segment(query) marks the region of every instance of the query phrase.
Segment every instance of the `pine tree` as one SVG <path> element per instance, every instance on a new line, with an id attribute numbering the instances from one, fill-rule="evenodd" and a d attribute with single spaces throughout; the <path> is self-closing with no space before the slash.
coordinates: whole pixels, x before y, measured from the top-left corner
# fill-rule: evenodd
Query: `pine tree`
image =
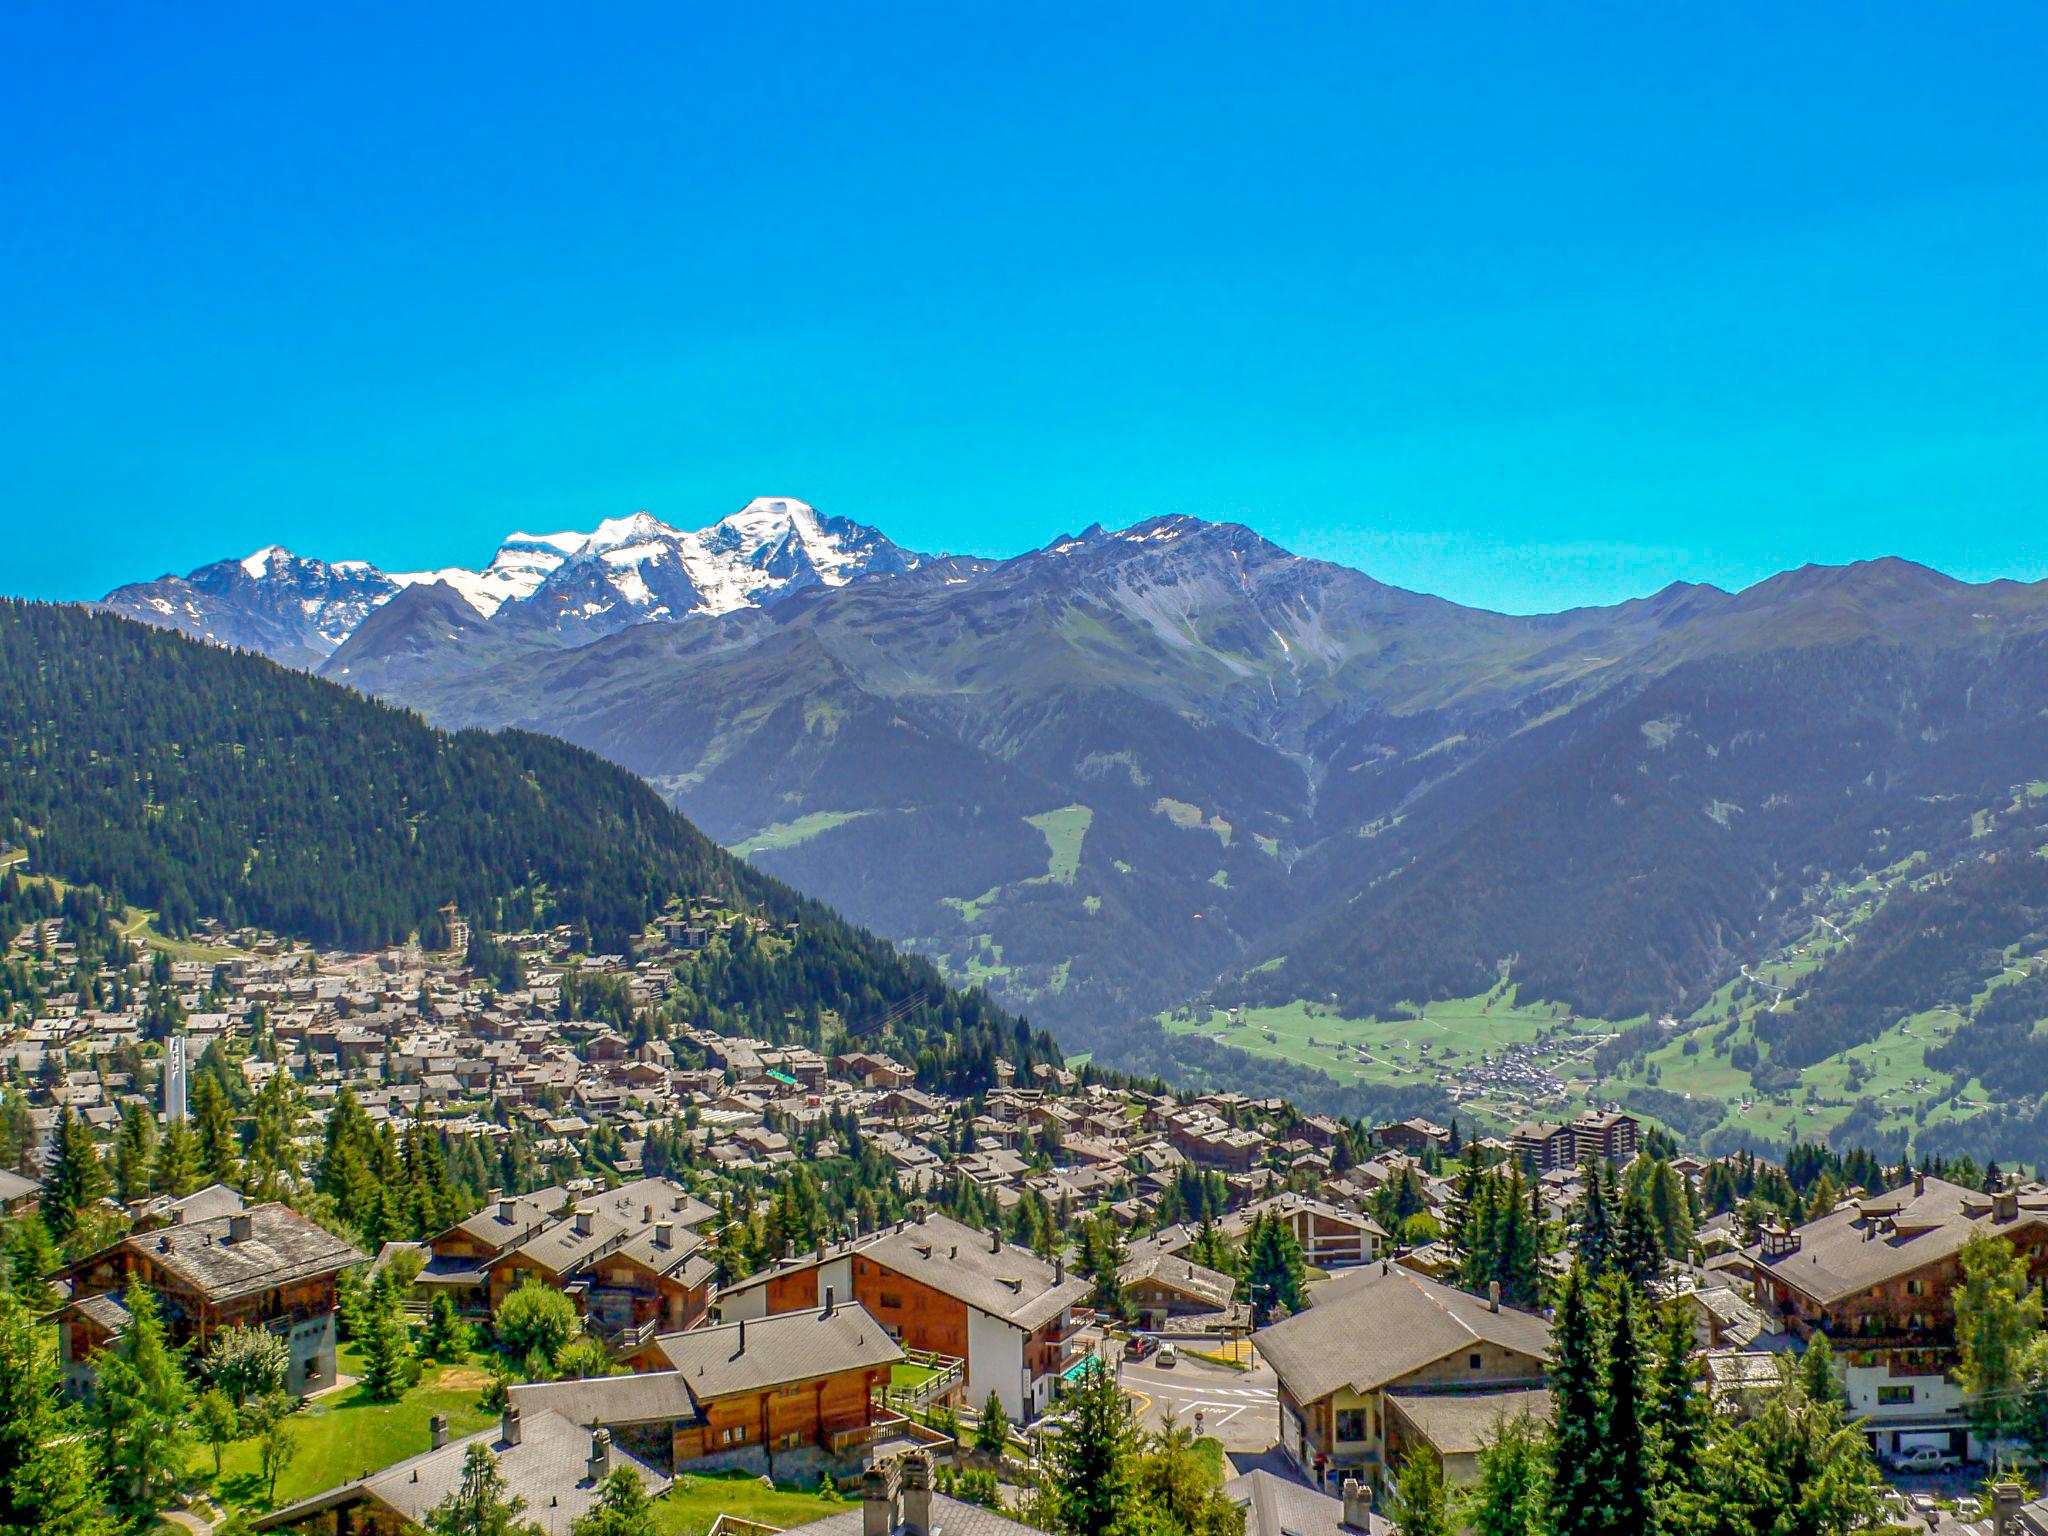
<path id="1" fill-rule="evenodd" d="M 1393 1515 L 1402 1536 L 1452 1536 L 1453 1527 L 1448 1514 L 1446 1490 L 1439 1458 L 1426 1446 L 1418 1446 L 1409 1453 L 1402 1463 L 1396 1486 Z"/>
<path id="2" fill-rule="evenodd" d="M 140 1514 L 162 1507 L 190 1460 L 190 1430 L 186 1421 L 192 1397 L 175 1352 L 168 1344 L 154 1295 L 144 1286 L 130 1286 L 125 1297 L 130 1314 L 128 1325 L 112 1349 L 100 1355 L 91 1414 L 116 1504 Z"/>
<path id="3" fill-rule="evenodd" d="M 1643 1353 L 1639 1342 L 1638 1301 L 1634 1289 L 1618 1282 L 1612 1284 L 1607 1298 L 1611 1321 L 1608 1346 L 1608 1388 L 1601 1450 L 1606 1467 L 1608 1528 L 1612 1536 L 1639 1536 L 1650 1529 L 1653 1468 L 1645 1433 L 1646 1412 Z"/>
<path id="4" fill-rule="evenodd" d="M 61 1243 L 70 1238 L 84 1216 L 113 1193 L 113 1182 L 99 1155 L 88 1126 L 66 1105 L 60 1112 L 53 1163 L 39 1204 L 50 1234 Z"/>
<path id="5" fill-rule="evenodd" d="M 38 1536 L 112 1536 L 113 1524 L 103 1512 L 107 1492 L 87 1438 L 81 1433 L 74 1411 L 65 1406 L 60 1365 L 52 1343 L 30 1313 L 10 1296 L 0 1293 L 0 1531 Z"/>
<path id="6" fill-rule="evenodd" d="M 656 1528 L 654 1511 L 637 1474 L 631 1467 L 615 1468 L 608 1476 L 593 1507 L 571 1525 L 570 1536 L 653 1536 Z"/>
<path id="7" fill-rule="evenodd" d="M 1638 1287 L 1646 1287 L 1661 1274 L 1664 1263 L 1664 1243 L 1662 1234 L 1647 1198 L 1640 1189 L 1632 1189 L 1623 1197 L 1621 1215 L 1615 1237 L 1614 1266 Z"/>
<path id="8" fill-rule="evenodd" d="M 1606 1425 L 1606 1364 L 1600 1323 L 1585 1266 L 1575 1262 L 1566 1282 L 1555 1321 L 1552 1384 L 1553 1420 L 1553 1475 L 1550 1493 L 1551 1528 L 1555 1536 L 1609 1536 L 1602 1442 Z"/>
<path id="9" fill-rule="evenodd" d="M 1465 1509 L 1477 1536 L 1543 1536 L 1547 1532 L 1550 1465 L 1547 1450 L 1535 1428 L 1524 1417 L 1503 1420 L 1478 1456 L 1478 1476 Z"/>
<path id="10" fill-rule="evenodd" d="M 1061 1433 L 1048 1441 L 1047 1452 L 1059 1531 L 1066 1536 L 1119 1536 L 1132 1513 L 1134 1466 L 1139 1437 L 1130 1405 L 1107 1368 L 1097 1363 L 1065 1397 L 1061 1411 Z"/>
<path id="11" fill-rule="evenodd" d="M 1702 1490 L 1702 1463 L 1714 1418 L 1709 1398 L 1700 1381 L 1700 1368 L 1694 1356 L 1694 1328 L 1685 1304 L 1674 1300 L 1660 1309 L 1653 1345 L 1655 1353 L 1647 1425 L 1657 1468 L 1658 1492 L 1656 1502 L 1663 1528 L 1677 1535 L 1681 1528 L 1671 1522 L 1672 1512 L 1688 1508 L 1688 1499 Z"/>
<path id="12" fill-rule="evenodd" d="M 1616 1260 L 1616 1236 L 1608 1195 L 1606 1166 L 1600 1159 L 1589 1157 L 1581 1166 L 1582 1193 L 1575 1215 L 1579 1258 L 1592 1278 L 1603 1276 Z"/>
<path id="13" fill-rule="evenodd" d="M 200 1148 L 188 1120 L 182 1119 L 170 1122 L 157 1142 L 151 1182 L 156 1191 L 176 1197 L 185 1196 L 198 1187 L 201 1173 Z"/>
<path id="14" fill-rule="evenodd" d="M 205 1177 L 215 1183 L 236 1184 L 240 1177 L 240 1155 L 231 1105 L 218 1077 L 203 1068 L 193 1075 L 190 1111 L 196 1124 L 201 1165 Z"/>
<path id="15" fill-rule="evenodd" d="M 155 1116 L 143 1103 L 130 1104 L 123 1117 L 115 1140 L 113 1180 L 118 1197 L 124 1203 L 139 1201 L 150 1195 L 153 1178 L 153 1165 L 157 1139 Z"/>
<path id="16" fill-rule="evenodd" d="M 1271 1211 L 1256 1218 L 1247 1240 L 1245 1260 L 1245 1289 L 1255 1322 L 1261 1326 L 1279 1316 L 1292 1315 L 1300 1310 L 1306 1284 L 1306 1267 L 1291 1227 Z"/>

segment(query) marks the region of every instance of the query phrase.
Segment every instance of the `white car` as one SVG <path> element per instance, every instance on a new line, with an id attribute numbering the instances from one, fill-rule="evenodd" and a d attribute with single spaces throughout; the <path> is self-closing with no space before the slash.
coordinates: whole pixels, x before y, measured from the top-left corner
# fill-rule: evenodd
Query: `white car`
<path id="1" fill-rule="evenodd" d="M 1154 1363 L 1156 1367 L 1163 1368 L 1174 1367 L 1177 1363 L 1177 1348 L 1172 1342 L 1161 1344 Z"/>
<path id="2" fill-rule="evenodd" d="M 1901 1472 L 1916 1473 L 1931 1473 L 1951 1470 L 1960 1465 L 1959 1459 L 1952 1453 L 1924 1446 L 1900 1454 L 1892 1460 L 1894 1469 Z"/>

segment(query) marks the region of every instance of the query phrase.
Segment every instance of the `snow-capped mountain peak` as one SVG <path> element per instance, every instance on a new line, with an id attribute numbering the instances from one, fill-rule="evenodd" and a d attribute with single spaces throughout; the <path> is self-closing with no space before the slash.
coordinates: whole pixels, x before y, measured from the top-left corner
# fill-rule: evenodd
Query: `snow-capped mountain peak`
<path id="1" fill-rule="evenodd" d="M 300 663 L 332 653 L 376 607 L 408 587 L 445 583 L 486 620 L 551 631 L 574 644 L 634 624 L 766 605 L 806 588 L 913 569 L 923 557 L 900 549 L 879 532 L 842 518 L 823 518 L 807 503 L 791 497 L 760 497 L 699 530 L 685 531 L 644 510 L 600 521 L 590 532 L 511 533 L 481 570 L 462 566 L 389 573 L 361 560 L 327 562 L 299 557 L 276 544 L 189 573 L 117 589 L 104 600 L 107 608 Z"/>

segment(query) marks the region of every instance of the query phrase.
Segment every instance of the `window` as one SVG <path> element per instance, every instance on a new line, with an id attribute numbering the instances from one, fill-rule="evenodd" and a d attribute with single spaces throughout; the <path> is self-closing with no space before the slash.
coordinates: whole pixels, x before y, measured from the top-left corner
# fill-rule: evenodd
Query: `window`
<path id="1" fill-rule="evenodd" d="M 1879 1405 L 1900 1405 L 1913 1403 L 1915 1396 L 1915 1389 L 1911 1384 L 1892 1386 L 1882 1385 L 1877 1388 L 1877 1401 Z"/>
<path id="2" fill-rule="evenodd" d="M 744 1425 L 729 1427 L 722 1432 L 722 1443 L 728 1445 L 744 1443 L 747 1438 L 747 1429 Z"/>
<path id="3" fill-rule="evenodd" d="M 1475 1370 L 1481 1369 L 1483 1364 L 1483 1356 L 1479 1353 L 1472 1353 L 1468 1358 L 1468 1364 L 1470 1369 Z"/>
<path id="4" fill-rule="evenodd" d="M 1335 1421 L 1335 1434 L 1339 1441 L 1363 1441 L 1369 1438 L 1366 1409 L 1361 1408 L 1338 1410 Z"/>
<path id="5" fill-rule="evenodd" d="M 1925 1283 L 1922 1279 L 1910 1278 L 1905 1283 L 1906 1294 L 1910 1296 L 1920 1296 L 1925 1294 Z"/>
<path id="6" fill-rule="evenodd" d="M 880 1293 L 879 1304 L 885 1308 L 900 1308 L 904 1305 L 901 1295 L 884 1291 Z"/>

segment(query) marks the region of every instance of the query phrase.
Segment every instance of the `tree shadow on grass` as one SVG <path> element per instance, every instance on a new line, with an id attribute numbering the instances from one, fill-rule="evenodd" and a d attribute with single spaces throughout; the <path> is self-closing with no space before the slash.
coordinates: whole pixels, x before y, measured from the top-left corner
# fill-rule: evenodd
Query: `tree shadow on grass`
<path id="1" fill-rule="evenodd" d="M 258 1472 L 241 1472 L 222 1477 L 217 1484 L 218 1497 L 223 1502 L 254 1511 L 268 1509 L 265 1478 Z"/>

